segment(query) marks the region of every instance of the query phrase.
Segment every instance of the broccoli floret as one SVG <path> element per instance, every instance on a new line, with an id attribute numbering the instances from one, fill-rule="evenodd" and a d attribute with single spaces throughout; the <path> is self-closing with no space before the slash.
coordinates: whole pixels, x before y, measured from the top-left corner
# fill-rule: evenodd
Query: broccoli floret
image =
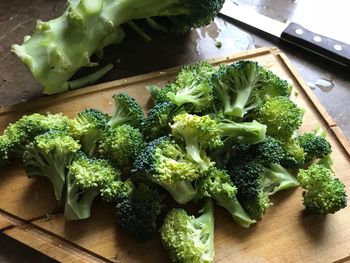
<path id="1" fill-rule="evenodd" d="M 162 241 L 164 247 L 168 250 L 170 258 L 172 262 L 193 263 L 206 263 L 213 262 L 215 253 L 214 248 L 214 206 L 211 201 L 208 201 L 202 210 L 200 215 L 197 217 L 190 215 L 183 209 L 172 209 L 165 218 L 164 223 L 160 229 L 160 234 Z"/>
<path id="2" fill-rule="evenodd" d="M 165 136 L 171 133 L 170 123 L 175 115 L 181 110 L 174 104 L 170 102 L 161 102 L 163 103 L 158 103 L 153 107 L 149 111 L 146 119 L 143 124 L 143 134 L 146 140 L 149 141 L 153 140 L 159 137 Z"/>
<path id="3" fill-rule="evenodd" d="M 115 128 L 122 125 L 127 124 L 133 127 L 141 129 L 144 121 L 144 114 L 142 109 L 135 99 L 124 93 L 114 94 L 113 97 L 115 105 L 115 109 L 111 119 L 108 121 L 108 125 L 113 128 Z"/>
<path id="4" fill-rule="evenodd" d="M 318 129 L 313 132 L 308 132 L 296 137 L 296 139 L 301 147 L 302 147 L 305 153 L 305 162 L 309 162 L 315 159 L 321 159 L 328 155 L 330 155 L 332 151 L 330 143 L 325 139 L 326 133 L 323 129 Z"/>
<path id="5" fill-rule="evenodd" d="M 95 153 L 98 141 L 101 139 L 106 128 L 107 123 L 109 119 L 108 115 L 98 110 L 94 109 L 87 109 L 79 113 L 78 113 L 74 120 L 74 127 L 76 131 L 76 136 L 79 140 L 82 147 L 82 151 L 86 153 L 88 156 L 92 157 Z"/>
<path id="6" fill-rule="evenodd" d="M 155 85 L 150 85 L 146 87 L 146 88 L 151 95 L 152 98 L 155 104 L 158 104 L 166 102 L 171 102 L 169 97 L 166 95 L 169 93 L 176 93 L 179 87 L 179 86 L 174 83 L 169 83 L 163 88 L 161 88 Z"/>
<path id="7" fill-rule="evenodd" d="M 192 182 L 199 178 L 203 173 L 203 172 L 198 165 L 187 158 L 185 152 L 174 142 L 168 137 L 160 137 L 153 141 L 148 143 L 144 150 L 137 157 L 133 165 L 132 173 L 135 178 L 143 178 L 159 185 L 168 191 L 175 201 L 181 204 L 185 204 L 194 198 L 196 194 L 196 190 L 192 184 Z"/>
<path id="8" fill-rule="evenodd" d="M 173 135 L 181 138 L 185 141 L 187 154 L 189 158 L 198 163 L 205 163 L 205 152 L 209 147 L 214 148 L 220 147 L 223 143 L 220 138 L 218 132 L 216 120 L 210 118 L 209 115 L 200 116 L 184 113 L 175 116 L 173 120 L 173 124 L 170 125 Z"/>
<path id="9" fill-rule="evenodd" d="M 183 66 L 177 76 L 175 83 L 178 87 L 175 92 L 168 92 L 167 95 L 171 102 L 172 102 L 178 106 L 188 103 L 193 105 L 193 112 L 202 112 L 210 108 L 213 101 L 213 91 L 209 81 L 209 76 L 215 72 L 213 66 L 205 62 L 197 62 L 197 63 L 190 65 Z"/>
<path id="10" fill-rule="evenodd" d="M 4 162 L 7 163 L 13 158 L 21 158 L 25 149 L 25 146 L 33 140 L 35 136 L 42 134 L 50 130 L 58 130 L 66 132 L 70 134 L 72 131 L 72 121 L 67 117 L 60 114 L 48 114 L 47 116 L 37 113 L 29 115 L 25 115 L 19 119 L 15 122 L 8 125 L 1 137 L 2 143 L 4 146 L 3 152 L 0 156 L 1 160 L 4 159 Z"/>
<path id="11" fill-rule="evenodd" d="M 209 171 L 207 175 L 202 177 L 197 180 L 196 184 L 198 192 L 198 198 L 208 197 L 214 199 L 218 204 L 222 206 L 229 211 L 235 222 L 241 226 L 247 227 L 256 222 L 250 218 L 250 217 L 247 213 L 242 207 L 236 198 L 237 190 L 236 186 L 234 185 L 226 171 L 214 168 Z"/>
<path id="12" fill-rule="evenodd" d="M 304 190 L 303 194 L 303 203 L 306 210 L 312 213 L 317 214 L 323 214 L 334 213 L 346 207 L 347 205 L 347 195 L 344 184 L 340 179 L 336 177 L 335 173 L 329 168 L 321 164 L 316 163 L 311 165 L 308 169 L 300 169 L 297 178 L 301 185 Z"/>
<path id="13" fill-rule="evenodd" d="M 259 122 L 263 124 L 267 125 L 267 134 L 277 138 L 285 139 L 291 137 L 293 134 L 302 124 L 303 112 L 298 106 L 287 97 L 278 96 L 280 97 L 276 97 L 268 98 L 258 109 L 254 115 L 254 118 Z"/>
<path id="14" fill-rule="evenodd" d="M 27 146 L 23 155 L 23 159 L 27 175 L 32 178 L 36 178 L 38 176 L 42 176 L 46 177 L 51 181 L 57 201 L 60 201 L 66 177 L 67 167 L 73 159 L 75 154 L 80 148 L 80 144 L 70 136 L 61 131 L 49 131 L 49 132 L 36 136 L 32 142 Z"/>
<path id="15" fill-rule="evenodd" d="M 13 143 L 11 139 L 9 139 L 9 137 L 5 135 L 1 135 L 3 136 L 0 136 L 0 168 L 2 168 L 6 166 L 10 163 L 10 159 L 11 157 L 10 155 L 13 148 Z"/>
<path id="16" fill-rule="evenodd" d="M 121 42 L 126 35 L 120 26 L 132 20 L 154 17 L 167 17 L 173 26 L 172 28 L 177 32 L 187 32 L 194 27 L 199 27 L 209 24 L 218 13 L 224 2 L 223 0 L 168 0 L 164 1 L 154 0 L 143 1 L 135 0 L 120 1 L 102 0 L 89 1 L 85 0 L 70 1 L 66 10 L 61 16 L 47 22 L 38 21 L 36 28 L 32 36 L 26 38 L 22 45 L 13 45 L 12 50 L 32 72 L 34 76 L 44 87 L 44 94 L 52 94 L 64 92 L 72 88 L 76 88 L 96 80 L 96 74 L 92 74 L 70 82 L 69 80 L 81 67 L 96 65 L 89 60 L 92 54 L 100 52 L 104 46 Z M 98 77 L 107 71 L 102 69 L 102 73 L 97 73 Z"/>
<path id="17" fill-rule="evenodd" d="M 294 138 L 290 138 L 284 141 L 280 140 L 282 147 L 284 150 L 284 156 L 280 162 L 281 165 L 289 169 L 296 169 L 300 168 L 304 165 L 305 161 L 305 156 L 306 154 L 304 150 L 299 143 L 299 141 Z"/>
<path id="18" fill-rule="evenodd" d="M 123 125 L 117 127 L 114 129 L 107 129 L 104 133 L 102 138 L 99 144 L 99 153 L 102 158 L 111 160 L 116 166 L 122 167 L 131 165 L 137 156 L 144 146 L 144 142 L 142 134 L 138 129 L 134 128 L 129 125 Z"/>
<path id="19" fill-rule="evenodd" d="M 259 66 L 257 62 L 249 61 L 239 61 L 228 66 L 225 65 L 221 66 L 217 73 L 212 75 L 211 82 L 215 93 L 220 99 L 222 103 L 225 115 L 240 117 L 242 117 L 248 112 L 260 106 L 264 101 L 267 98 L 275 96 L 285 96 L 289 94 L 290 87 L 288 83 L 282 80 L 271 72 Z"/>
<path id="20" fill-rule="evenodd" d="M 260 142 L 265 139 L 266 129 L 266 125 L 261 124 L 254 120 L 251 122 L 244 122 L 240 123 L 227 119 L 219 119 L 217 125 L 218 132 L 222 140 L 229 143 L 243 143 L 252 144 Z"/>
<path id="21" fill-rule="evenodd" d="M 294 176 L 281 166 L 277 164 L 272 164 L 268 167 L 264 167 L 259 161 L 253 160 L 246 160 L 242 161 L 238 159 L 231 163 L 229 169 L 232 180 L 238 189 L 237 198 L 242 205 L 253 219 L 259 220 L 262 218 L 266 211 L 272 204 L 269 199 L 269 196 L 274 194 L 279 191 L 295 187 L 299 185 L 299 184 Z"/>
<path id="22" fill-rule="evenodd" d="M 162 197 L 155 187 L 147 184 L 142 183 L 132 190 L 129 195 L 118 195 L 115 200 L 116 204 L 116 220 L 121 229 L 132 235 L 137 241 L 145 241 L 152 237 L 157 230 L 157 218 L 160 213 L 163 206 L 163 199 Z"/>
<path id="23" fill-rule="evenodd" d="M 89 218 L 91 214 L 91 208 L 94 200 L 99 194 L 101 189 L 109 186 L 112 182 L 120 180 L 121 172 L 112 167 L 108 161 L 102 159 L 88 158 L 84 153 L 79 153 L 68 167 L 67 180 L 66 178 L 67 185 L 66 198 L 64 211 L 64 215 L 67 220 L 79 220 Z"/>

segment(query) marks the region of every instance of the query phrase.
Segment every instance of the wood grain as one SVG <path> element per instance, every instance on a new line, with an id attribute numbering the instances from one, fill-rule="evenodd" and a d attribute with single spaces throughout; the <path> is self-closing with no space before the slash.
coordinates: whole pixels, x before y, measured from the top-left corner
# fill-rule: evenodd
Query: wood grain
<path id="1" fill-rule="evenodd" d="M 60 261 L 71 262 L 94 259 L 109 262 L 167 262 L 167 257 L 158 237 L 145 243 L 137 243 L 118 229 L 115 225 L 112 207 L 98 201 L 94 203 L 91 219 L 75 222 L 67 222 L 61 213 L 48 183 L 44 181 L 37 182 L 27 179 L 22 168 L 18 166 L 2 172 L 2 181 L 0 185 L 0 209 L 9 215 L 25 221 L 27 225 L 5 228 L 4 233 Z M 322 216 L 312 216 L 304 213 L 302 203 L 301 188 L 277 194 L 273 199 L 274 205 L 267 213 L 263 220 L 249 229 L 244 229 L 235 225 L 226 211 L 219 207 L 215 210 L 215 243 L 216 251 L 215 262 L 328 262 L 343 262 L 349 259 L 350 245 L 350 207 L 344 209 L 334 215 Z M 94 86 L 55 96 L 43 98 L 0 110 L 0 129 L 4 129 L 8 123 L 29 112 L 61 112 L 73 118 L 80 110 L 92 107 L 109 113 L 113 111 L 112 95 L 119 92 L 126 92 L 135 98 L 146 111 L 149 105 L 149 95 L 144 86 L 155 84 L 162 86 L 174 78 L 177 68 L 165 70 Z M 350 151 L 349 144 L 342 132 L 313 94 L 285 55 L 275 48 L 263 48 L 256 50 L 243 52 L 232 56 L 210 60 L 212 64 L 229 63 L 242 59 L 256 60 L 263 66 L 272 70 L 277 74 L 293 82 L 292 100 L 305 110 L 304 121 L 300 132 L 310 131 L 316 127 L 321 126 L 328 131 L 328 137 L 333 149 L 334 168 L 337 174 L 346 185 L 347 192 L 350 193 Z M 6 226 L 6 219 L 0 219 L 0 226 Z M 49 221 L 45 215 L 52 212 Z"/>

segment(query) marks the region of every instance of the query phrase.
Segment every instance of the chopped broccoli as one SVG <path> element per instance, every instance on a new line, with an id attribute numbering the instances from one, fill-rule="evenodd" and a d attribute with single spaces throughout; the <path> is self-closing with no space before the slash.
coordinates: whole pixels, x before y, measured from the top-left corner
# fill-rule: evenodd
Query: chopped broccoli
<path id="1" fill-rule="evenodd" d="M 64 215 L 67 220 L 79 220 L 89 218 L 91 214 L 91 208 L 94 200 L 99 194 L 101 189 L 103 189 L 114 181 L 120 180 L 121 173 L 110 165 L 108 161 L 100 159 L 89 158 L 82 153 L 77 155 L 69 166 L 66 180 L 67 184 L 66 198 L 64 211 Z"/>
<path id="2" fill-rule="evenodd" d="M 114 94 L 113 97 L 115 105 L 115 109 L 111 119 L 108 121 L 108 125 L 113 128 L 115 128 L 122 125 L 127 124 L 133 127 L 141 129 L 144 121 L 144 114 L 142 109 L 135 99 L 124 93 Z"/>
<path id="3" fill-rule="evenodd" d="M 146 119 L 143 124 L 143 135 L 147 141 L 153 140 L 159 137 L 165 136 L 171 133 L 170 123 L 175 115 L 181 110 L 174 104 L 170 102 L 161 102 L 163 103 L 158 103 L 153 107 L 149 111 Z"/>
<path id="4" fill-rule="evenodd" d="M 277 96 L 279 97 L 275 97 L 269 98 L 257 109 L 256 114 L 254 114 L 254 118 L 261 123 L 267 125 L 267 134 L 277 138 L 285 139 L 291 137 L 293 134 L 302 124 L 303 112 L 298 106 L 287 97 Z"/>
<path id="5" fill-rule="evenodd" d="M 219 97 L 222 102 L 225 115 L 243 117 L 247 112 L 260 106 L 266 98 L 277 96 L 284 96 L 289 95 L 290 85 L 271 72 L 258 65 L 258 62 L 248 61 L 239 61 L 228 66 L 224 65 L 221 66 L 217 73 L 213 74 L 211 81 L 215 94 Z"/>
<path id="6" fill-rule="evenodd" d="M 173 26 L 174 31 L 181 33 L 187 32 L 194 27 L 199 27 L 209 24 L 218 13 L 224 2 L 223 0 L 168 0 L 164 1 L 154 0 L 145 1 L 133 0 L 118 1 L 108 0 L 82 0 L 78 1 L 69 1 L 66 11 L 59 17 L 47 22 L 38 21 L 33 36 L 26 37 L 22 45 L 13 45 L 12 50 L 31 71 L 36 79 L 43 85 L 45 94 L 54 94 L 64 92 L 71 88 L 81 87 L 68 81 L 81 67 L 97 65 L 89 60 L 94 53 L 101 53 L 103 47 L 111 44 L 120 43 L 126 35 L 120 26 L 132 20 L 153 17 L 167 17 Z M 75 84 L 84 84 L 97 79 L 93 73 L 80 81 L 75 80 Z"/>
<path id="7" fill-rule="evenodd" d="M 9 139 L 9 136 L 3 135 L 1 136 L 0 137 L 0 168 L 7 166 L 10 162 L 11 156 L 11 152 L 13 148 L 13 143 L 11 139 Z"/>
<path id="8" fill-rule="evenodd" d="M 102 198 L 103 201 L 110 203 L 115 203 L 118 197 L 119 198 L 126 197 L 130 196 L 130 194 L 134 189 L 134 183 L 129 179 L 122 181 L 121 178 L 117 178 L 112 182 L 107 184 L 102 188 L 100 190 L 100 194 Z"/>
<path id="9" fill-rule="evenodd" d="M 264 167 L 259 161 L 253 160 L 246 160 L 242 161 L 237 159 L 232 162 L 229 168 L 232 181 L 238 187 L 237 199 L 247 211 L 252 218 L 258 220 L 262 218 L 268 208 L 272 205 L 269 199 L 269 196 L 274 194 L 279 191 L 295 187 L 299 185 L 298 181 L 296 179 L 288 170 L 277 164 L 272 164 L 268 167 Z"/>
<path id="10" fill-rule="evenodd" d="M 186 113 L 175 116 L 173 120 L 173 124 L 170 125 L 173 135 L 181 138 L 185 141 L 187 154 L 194 161 L 198 163 L 205 163 L 204 156 L 205 158 L 205 152 L 209 147 L 214 148 L 222 146 L 222 142 L 219 136 L 216 122 L 213 118 L 212 120 L 208 115 L 202 116 L 193 115 Z"/>
<path id="11" fill-rule="evenodd" d="M 143 151 L 139 154 L 134 163 L 132 173 L 135 178 L 143 178 L 159 185 L 168 191 L 175 201 L 181 204 L 185 204 L 194 198 L 196 194 L 196 190 L 192 184 L 192 182 L 199 178 L 203 173 L 203 172 L 198 165 L 187 158 L 185 152 L 174 142 L 168 137 L 160 137 L 151 142 L 149 142 Z"/>
<path id="12" fill-rule="evenodd" d="M 82 151 L 86 153 L 88 156 L 92 157 L 95 153 L 97 146 L 98 142 L 102 137 L 108 121 L 110 116 L 98 110 L 94 109 L 87 109 L 79 113 L 78 113 L 74 120 L 74 127 L 76 130 L 77 136 L 80 142 L 82 147 Z"/>
<path id="13" fill-rule="evenodd" d="M 309 162 L 315 159 L 321 159 L 328 155 L 330 155 L 332 150 L 331 151 L 331 146 L 329 142 L 325 139 L 326 133 L 323 129 L 319 129 L 312 132 L 308 132 L 296 137 L 296 139 L 301 147 L 302 147 L 305 153 L 305 162 Z"/>
<path id="14" fill-rule="evenodd" d="M 73 159 L 75 154 L 80 148 L 80 146 L 78 142 L 68 135 L 61 131 L 49 131 L 49 132 L 36 136 L 32 142 L 27 146 L 23 155 L 23 159 L 27 175 L 32 178 L 36 178 L 38 176 L 42 176 L 46 177 L 51 181 L 57 201 L 60 201 L 66 177 L 67 167 Z"/>
<path id="15" fill-rule="evenodd" d="M 289 169 L 296 169 L 300 168 L 304 165 L 305 161 L 305 156 L 306 154 L 304 150 L 301 146 L 299 142 L 299 141 L 294 138 L 290 138 L 285 141 L 282 140 L 280 141 L 283 149 L 284 149 L 284 156 L 281 161 L 281 165 Z"/>
<path id="16" fill-rule="evenodd" d="M 213 91 L 209 81 L 209 76 L 215 72 L 213 66 L 205 62 L 197 62 L 197 63 L 190 65 L 183 66 L 177 76 L 175 83 L 178 87 L 175 91 L 171 91 L 167 93 L 167 95 L 171 102 L 172 102 L 178 106 L 188 103 L 193 104 L 193 111 L 199 113 L 204 111 L 210 107 L 213 101 Z"/>
<path id="17" fill-rule="evenodd" d="M 168 250 L 171 262 L 194 263 L 205 263 L 213 262 L 215 253 L 214 248 L 214 206 L 211 201 L 208 201 L 202 210 L 200 215 L 197 217 L 190 215 L 183 209 L 172 209 L 165 218 L 164 223 L 160 229 L 160 233 L 163 245 Z"/>
<path id="18" fill-rule="evenodd" d="M 234 185 L 226 171 L 213 168 L 207 174 L 207 175 L 202 177 L 197 180 L 196 184 L 198 192 L 198 198 L 208 197 L 216 200 L 218 204 L 222 206 L 229 211 L 235 222 L 241 226 L 247 227 L 256 222 L 250 218 L 250 217 L 247 213 L 242 207 L 236 198 L 237 190 L 236 186 Z"/>
<path id="19" fill-rule="evenodd" d="M 152 237 L 152 236 L 157 230 L 157 218 L 160 213 L 163 206 L 163 201 L 162 197 L 155 187 L 141 183 L 140 185 L 135 187 L 129 195 L 120 195 L 115 199 L 116 205 L 117 224 L 121 227 L 121 229 L 132 235 L 135 239 L 142 242 Z"/>
<path id="20" fill-rule="evenodd" d="M 155 85 L 151 85 L 146 87 L 146 88 L 151 95 L 152 98 L 156 105 L 157 104 L 167 102 L 171 102 L 169 97 L 166 95 L 169 93 L 176 93 L 179 87 L 179 86 L 174 83 L 169 83 L 163 88 L 161 88 Z"/>
<path id="21" fill-rule="evenodd" d="M 336 177 L 335 173 L 329 168 L 321 164 L 316 163 L 311 165 L 308 169 L 300 169 L 297 178 L 301 185 L 304 190 L 303 194 L 303 203 L 307 211 L 316 214 L 323 214 L 334 213 L 346 207 L 347 205 L 347 196 L 344 184 L 340 179 Z"/>
<path id="22" fill-rule="evenodd" d="M 99 145 L 99 152 L 102 158 L 111 160 L 114 164 L 120 167 L 127 166 L 131 165 L 141 150 L 144 146 L 144 142 L 143 137 L 141 133 L 138 129 L 134 128 L 129 125 L 122 125 L 113 129 L 111 128 L 107 129 L 104 133 Z"/>
<path id="23" fill-rule="evenodd" d="M 25 115 L 23 116 L 15 122 L 8 125 L 3 134 L 0 138 L 1 144 L 3 144 L 3 148 L 0 153 L 1 162 L 7 163 L 13 158 L 21 158 L 25 149 L 25 146 L 33 140 L 35 136 L 42 134 L 50 130 L 58 130 L 66 132 L 70 134 L 72 128 L 72 124 L 71 120 L 67 117 L 60 114 L 52 114 L 44 115 L 35 113 L 30 115 Z"/>

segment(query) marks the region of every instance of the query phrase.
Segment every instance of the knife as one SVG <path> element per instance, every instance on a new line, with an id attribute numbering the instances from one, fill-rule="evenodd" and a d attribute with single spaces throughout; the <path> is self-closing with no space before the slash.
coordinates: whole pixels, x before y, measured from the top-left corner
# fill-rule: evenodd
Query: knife
<path id="1" fill-rule="evenodd" d="M 230 18 L 243 25 L 248 26 L 278 38 L 280 40 L 294 45 L 316 54 L 350 69 L 350 45 L 340 41 L 318 34 L 307 29 L 299 24 L 292 22 L 283 23 L 258 13 L 250 8 L 242 7 L 230 0 L 226 0 L 220 12 L 223 15 Z"/>

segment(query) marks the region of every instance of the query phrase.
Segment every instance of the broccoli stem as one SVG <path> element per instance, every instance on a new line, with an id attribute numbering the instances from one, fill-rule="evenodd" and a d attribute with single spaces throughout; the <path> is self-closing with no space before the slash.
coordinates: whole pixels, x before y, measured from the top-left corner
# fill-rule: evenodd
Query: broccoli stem
<path id="1" fill-rule="evenodd" d="M 227 141 L 228 140 L 235 143 L 244 143 L 253 144 L 261 142 L 265 139 L 266 131 L 266 125 L 261 124 L 257 121 L 238 123 L 228 120 L 219 123 L 218 128 L 220 132 L 221 137 L 227 137 Z"/>
<path id="2" fill-rule="evenodd" d="M 67 188 L 66 201 L 64 211 L 64 215 L 67 220 L 79 220 L 89 218 L 91 214 L 91 207 L 94 200 L 99 193 L 98 189 L 93 188 L 85 189 L 81 189 L 81 186 L 77 185 L 77 184 L 73 175 L 67 174 Z"/>
<path id="3" fill-rule="evenodd" d="M 232 107 L 229 112 L 225 111 L 225 113 L 228 115 L 232 115 L 238 117 L 243 117 L 243 116 L 245 112 L 245 106 L 247 103 L 249 99 L 252 89 L 252 87 L 246 87 L 238 91 L 235 102 L 234 103 Z"/>
<path id="4" fill-rule="evenodd" d="M 299 182 L 297 181 L 296 177 L 292 175 L 289 171 L 280 165 L 276 164 L 270 164 L 270 169 L 268 168 L 264 168 L 264 175 L 267 180 L 267 185 L 264 190 L 268 191 L 269 195 L 272 195 L 279 191 L 288 189 L 299 186 Z"/>
<path id="5" fill-rule="evenodd" d="M 238 201 L 236 197 L 232 198 L 226 195 L 216 195 L 213 197 L 218 203 L 218 204 L 228 210 L 233 218 L 234 221 L 239 225 L 246 228 L 249 228 L 251 224 L 257 223 L 256 222 L 256 221 L 251 219 L 247 212 L 246 212 Z"/>
<path id="6" fill-rule="evenodd" d="M 171 185 L 167 183 L 163 183 L 159 182 L 159 183 L 163 188 L 167 190 L 177 203 L 181 204 L 185 204 L 192 200 L 196 195 L 197 193 L 196 189 L 193 186 L 190 181 L 184 180 L 183 180 Z"/>
<path id="7" fill-rule="evenodd" d="M 176 93 L 176 94 L 172 92 L 167 93 L 167 97 L 175 104 L 178 106 L 181 106 L 186 103 L 192 103 L 197 104 L 198 100 L 197 96 L 194 95 L 193 93 L 194 93 L 195 85 L 193 85 L 188 87 L 187 87 Z"/>

